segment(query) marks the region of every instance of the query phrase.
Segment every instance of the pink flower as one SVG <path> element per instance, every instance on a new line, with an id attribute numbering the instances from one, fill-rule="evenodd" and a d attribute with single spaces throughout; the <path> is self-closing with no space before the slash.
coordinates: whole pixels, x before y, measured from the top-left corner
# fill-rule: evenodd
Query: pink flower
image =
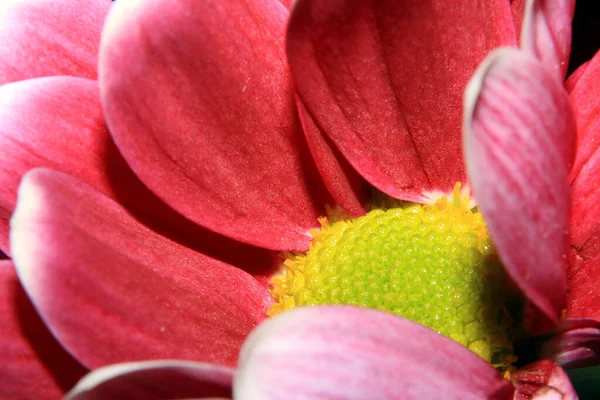
<path id="1" fill-rule="evenodd" d="M 354 215 L 362 215 L 370 184 L 394 197 L 424 203 L 433 192 L 450 192 L 456 181 L 466 182 L 461 133 L 464 129 L 467 169 L 480 206 L 506 269 L 529 301 L 531 330 L 540 332 L 557 323 L 563 312 L 568 319 L 557 351 L 561 361 L 590 362 L 598 335 L 598 313 L 595 260 L 596 219 L 593 94 L 594 59 L 569 80 L 570 100 L 562 85 L 569 51 L 573 0 L 531 2 L 522 33 L 522 50 L 504 49 L 491 54 L 469 85 L 463 122 L 463 94 L 478 65 L 498 46 L 516 46 L 524 2 L 498 0 L 470 1 L 449 5 L 445 0 L 401 1 L 299 0 L 290 16 L 287 3 L 274 0 L 125 0 L 116 3 L 102 28 L 112 3 L 103 0 L 49 1 L 11 0 L 0 5 L 0 36 L 8 45 L 0 52 L 0 153 L 0 249 L 13 259 L 1 262 L 5 363 L 19 367 L 0 369 L 0 394 L 5 397 L 57 397 L 87 370 L 132 361 L 98 370 L 81 382 L 72 396 L 149 397 L 231 396 L 232 384 L 236 398 L 440 398 L 507 398 L 575 396 L 563 370 L 551 361 L 542 361 L 515 373 L 512 385 L 487 363 L 456 343 L 408 320 L 371 310 L 348 307 L 322 307 L 292 311 L 267 321 L 246 339 L 265 317 L 271 301 L 265 282 L 277 266 L 276 251 L 305 250 L 325 203 L 335 202 Z M 58 381 L 39 346 L 62 366 L 65 377 Z M 22 321 L 34 321 L 43 338 L 29 337 Z M 567 295 L 567 250 L 571 244 L 574 248 Z M 42 325 L 17 282 L 17 277 L 43 321 Z M 574 199 L 569 243 L 569 194 Z M 237 372 L 232 369 L 245 340 Z M 50 341 L 44 323 L 60 344 Z M 175 358 L 188 361 L 139 361 Z M 574 148 L 577 120 L 579 140 Z"/>

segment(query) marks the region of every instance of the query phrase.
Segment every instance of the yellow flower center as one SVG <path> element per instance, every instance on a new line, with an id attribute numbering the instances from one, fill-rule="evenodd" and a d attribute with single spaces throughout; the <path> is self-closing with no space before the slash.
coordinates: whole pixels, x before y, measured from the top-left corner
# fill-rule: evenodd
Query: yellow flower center
<path id="1" fill-rule="evenodd" d="M 325 218 L 320 220 L 323 229 L 312 232 L 313 240 L 307 253 L 289 255 L 284 264 L 287 268 L 283 274 L 272 279 L 272 293 L 275 301 L 268 314 L 274 315 L 298 306 L 341 304 L 369 307 L 394 313 L 426 326 L 462 344 L 501 370 L 506 371 L 515 360 L 509 335 L 511 320 L 504 306 L 508 293 L 508 282 L 494 250 L 481 214 L 470 208 L 468 198 L 462 197 L 458 183 L 451 200 L 445 197 L 430 205 L 413 204 L 398 208 L 373 210 L 363 217 L 332 222 Z"/>

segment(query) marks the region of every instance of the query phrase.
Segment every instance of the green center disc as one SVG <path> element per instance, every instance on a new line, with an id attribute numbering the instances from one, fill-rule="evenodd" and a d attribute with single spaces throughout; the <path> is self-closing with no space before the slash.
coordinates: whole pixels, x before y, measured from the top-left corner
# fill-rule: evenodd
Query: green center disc
<path id="1" fill-rule="evenodd" d="M 326 219 L 322 219 L 322 230 L 313 232 L 313 239 L 308 253 L 291 255 L 285 262 L 286 270 L 281 276 L 272 279 L 273 288 L 271 292 L 276 301 L 268 314 L 273 315 L 298 306 L 342 304 L 367 307 L 387 311 L 420 323 L 462 344 L 501 370 L 506 370 L 515 360 L 508 334 L 512 322 L 504 306 L 508 283 L 502 267 L 496 256 L 482 216 L 468 207 L 468 202 L 455 192 L 454 202 L 444 198 L 431 205 L 414 205 L 410 207 L 385 210 L 375 210 L 360 218 L 331 223 Z"/>

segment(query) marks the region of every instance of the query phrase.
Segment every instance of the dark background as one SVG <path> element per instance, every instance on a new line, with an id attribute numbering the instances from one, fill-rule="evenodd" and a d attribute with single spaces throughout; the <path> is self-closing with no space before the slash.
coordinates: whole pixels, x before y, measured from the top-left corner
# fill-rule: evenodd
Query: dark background
<path id="1" fill-rule="evenodd" d="M 577 0 L 573 24 L 573 35 L 572 50 L 569 68 L 570 73 L 586 61 L 592 58 L 595 53 L 600 49 L 600 11 L 599 13 L 600 0 Z"/>

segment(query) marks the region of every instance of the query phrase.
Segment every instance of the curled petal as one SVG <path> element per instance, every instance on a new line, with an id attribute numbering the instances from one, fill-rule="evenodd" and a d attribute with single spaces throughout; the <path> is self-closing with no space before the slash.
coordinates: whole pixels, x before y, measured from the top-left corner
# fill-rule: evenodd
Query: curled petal
<path id="1" fill-rule="evenodd" d="M 0 4 L 0 74 L 0 85 L 11 82 L 44 76 L 69 75 L 92 79 L 97 78 L 97 57 L 103 24 L 112 4 L 111 0 L 3 0 Z"/>
<path id="2" fill-rule="evenodd" d="M 600 322 L 596 320 L 583 318 L 568 318 L 562 321 L 561 333 L 552 339 L 546 346 L 546 354 L 553 357 L 558 363 L 567 368 L 577 368 L 590 366 L 600 364 Z"/>
<path id="3" fill-rule="evenodd" d="M 152 400 L 164 400 L 188 398 L 198 399 L 216 396 L 230 398 L 234 371 L 232 368 L 218 366 L 207 364 L 173 360 L 161 360 L 111 365 L 94 371 L 79 382 L 67 396 L 64 400 L 93 400 L 110 399 L 133 400 L 141 399 Z"/>
<path id="4" fill-rule="evenodd" d="M 521 35 L 521 47 L 537 57 L 551 70 L 555 72 L 557 79 L 564 80 L 567 70 L 571 46 L 572 23 L 575 5 L 575 0 L 527 0 L 525 15 Z"/>
<path id="5" fill-rule="evenodd" d="M 309 229 L 316 227 L 324 202 L 329 199 L 308 150 L 297 114 L 293 87 L 283 48 L 283 35 L 289 11 L 277 0 L 211 0 L 207 1 L 183 0 L 175 2 L 131 0 L 116 3 L 108 19 L 103 35 L 100 54 L 100 86 L 107 122 L 117 145 L 134 171 L 151 190 L 184 216 L 209 229 L 239 241 L 275 250 L 306 250 L 310 241 Z"/>
<path id="6" fill-rule="evenodd" d="M 511 376 L 511 380 L 515 386 L 515 391 L 514 400 L 577 400 L 578 397 L 566 373 L 560 366 L 549 360 L 544 360 L 529 365 L 521 369 Z"/>
<path id="7" fill-rule="evenodd" d="M 19 282 L 12 261 L 0 261 L 0 399 L 52 399 L 59 398 L 74 385 L 87 371 L 66 352 L 51 334 L 39 317 Z"/>
<path id="8" fill-rule="evenodd" d="M 428 201 L 428 194 L 435 191 L 450 192 L 457 181 L 464 181 L 464 168 L 461 151 L 461 100 L 463 91 L 477 64 L 495 47 L 516 43 L 513 23 L 508 2 L 503 0 L 463 1 L 458 5 L 442 0 L 410 1 L 386 0 L 355 1 L 349 0 L 299 0 L 292 8 L 287 36 L 287 54 L 300 98 L 318 127 L 322 129 L 349 162 L 366 180 L 385 193 L 401 199 L 422 202 Z"/>
<path id="9" fill-rule="evenodd" d="M 299 308 L 264 322 L 250 337 L 242 350 L 239 370 L 234 382 L 234 398 L 242 400 L 250 399 L 273 400 L 299 398 L 306 400 L 389 399 L 439 399 L 442 392 L 445 399 L 480 399 L 484 398 L 507 399 L 512 398 L 513 388 L 492 366 L 459 344 L 424 327 L 393 315 L 369 309 L 341 306 Z"/>
<path id="10" fill-rule="evenodd" d="M 573 114 L 568 96 L 560 83 L 537 59 L 522 51 L 514 49 L 501 49 L 493 53 L 481 67 L 470 83 L 465 98 L 465 119 L 464 130 L 465 156 L 470 180 L 481 211 L 487 222 L 492 239 L 507 271 L 533 305 L 543 313 L 549 321 L 556 322 L 565 303 L 568 244 L 569 190 L 567 177 L 572 161 L 576 130 Z M 543 330 L 546 324 L 539 320 L 539 326 L 531 326 L 531 330 Z"/>
<path id="11" fill-rule="evenodd" d="M 79 181 L 66 175 L 46 169 L 35 169 L 25 176 L 20 186 L 18 204 L 11 222 L 11 249 L 20 280 L 46 324 L 63 345 L 85 366 L 92 368 L 118 362 L 165 358 L 178 358 L 234 366 L 241 345 L 250 331 L 265 317 L 271 299 L 264 287 L 248 274 L 232 266 L 195 252 L 156 234 L 138 222 L 118 204 Z"/>

